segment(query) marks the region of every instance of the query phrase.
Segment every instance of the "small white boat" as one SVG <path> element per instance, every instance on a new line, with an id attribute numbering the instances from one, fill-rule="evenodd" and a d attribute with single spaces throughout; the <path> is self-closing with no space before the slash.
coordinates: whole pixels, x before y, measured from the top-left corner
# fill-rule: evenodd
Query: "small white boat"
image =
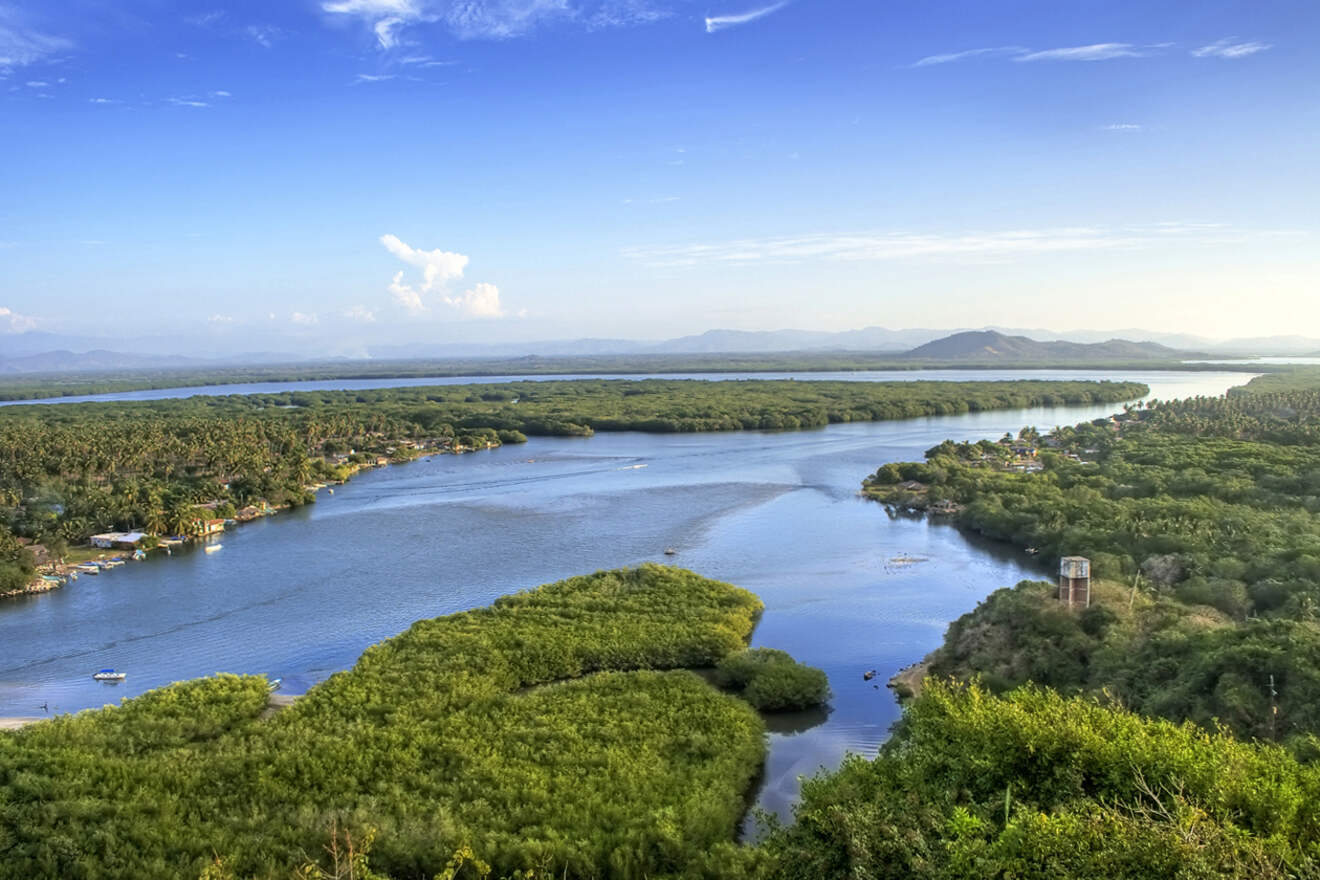
<path id="1" fill-rule="evenodd" d="M 219 543 L 206 545 L 203 549 L 205 553 L 209 554 L 221 550 L 223 545 Z"/>
<path id="2" fill-rule="evenodd" d="M 273 678 L 268 683 L 268 689 L 272 692 L 279 690 L 282 685 L 282 678 Z"/>
<path id="3" fill-rule="evenodd" d="M 671 556 L 678 554 L 676 548 L 672 547 L 667 547 L 664 551 L 664 555 Z"/>
<path id="4" fill-rule="evenodd" d="M 126 677 L 126 673 L 118 672 L 110 668 L 105 668 L 92 675 L 93 679 L 99 681 L 123 681 Z"/>

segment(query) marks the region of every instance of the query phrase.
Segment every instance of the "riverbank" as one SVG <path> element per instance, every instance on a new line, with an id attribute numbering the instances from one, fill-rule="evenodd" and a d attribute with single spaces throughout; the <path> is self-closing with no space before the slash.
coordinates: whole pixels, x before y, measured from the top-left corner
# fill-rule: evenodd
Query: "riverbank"
<path id="1" fill-rule="evenodd" d="M 223 526 L 204 535 L 145 536 L 151 545 L 123 549 L 118 553 L 94 546 L 72 547 L 59 561 L 39 565 L 35 577 L 22 589 L 0 592 L 0 600 L 38 595 L 59 589 L 80 576 L 102 576 L 127 563 L 143 561 L 162 552 L 171 557 L 175 548 L 192 544 L 219 548 L 214 539 L 228 530 L 291 509 L 291 504 L 272 505 L 262 499 L 256 504 L 246 506 L 234 516 L 225 518 Z M 370 455 L 358 462 L 347 457 L 323 460 L 326 466 L 334 469 L 335 477 L 332 481 L 309 484 L 303 487 L 305 495 L 312 498 L 323 489 L 333 494 L 333 486 L 345 485 L 351 477 L 363 471 L 412 462 L 422 457 L 439 454 L 462 454 L 496 448 L 503 444 L 496 440 L 473 446 L 454 444 L 444 445 L 432 440 L 420 444 L 411 440 L 409 446 L 391 447 L 389 455 Z M 198 507 L 203 512 L 218 502 Z"/>

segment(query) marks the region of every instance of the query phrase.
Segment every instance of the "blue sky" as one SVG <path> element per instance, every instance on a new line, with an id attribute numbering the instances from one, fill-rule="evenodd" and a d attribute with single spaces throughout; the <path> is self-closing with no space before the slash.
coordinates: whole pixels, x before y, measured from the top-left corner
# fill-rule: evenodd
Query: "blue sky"
<path id="1" fill-rule="evenodd" d="M 1133 327 L 1227 336 L 1297 332 L 1320 324 L 1320 52 L 1320 6 L 1313 2 L 1096 0 L 764 3 L 758 0 L 292 0 L 248 3 L 0 0 L 0 328 L 113 335 L 164 333 L 245 347 L 283 342 L 348 354 L 378 342 L 672 336 L 716 327 L 842 329 L 864 326 Z"/>

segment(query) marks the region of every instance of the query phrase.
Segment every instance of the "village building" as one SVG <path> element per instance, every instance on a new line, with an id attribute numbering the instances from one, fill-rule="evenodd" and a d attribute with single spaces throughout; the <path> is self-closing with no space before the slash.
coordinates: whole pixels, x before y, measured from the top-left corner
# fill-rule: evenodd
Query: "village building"
<path id="1" fill-rule="evenodd" d="M 193 530 L 194 534 L 204 537 L 220 533 L 225 530 L 225 519 L 198 519 L 193 522 Z"/>
<path id="2" fill-rule="evenodd" d="M 136 549 L 147 536 L 142 532 L 109 532 L 91 536 L 89 540 L 91 546 L 103 549 Z"/>

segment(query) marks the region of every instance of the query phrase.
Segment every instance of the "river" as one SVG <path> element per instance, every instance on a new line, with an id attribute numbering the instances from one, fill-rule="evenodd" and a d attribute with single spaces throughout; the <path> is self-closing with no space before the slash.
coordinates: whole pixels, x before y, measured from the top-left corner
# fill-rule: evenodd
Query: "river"
<path id="1" fill-rule="evenodd" d="M 835 695 L 829 712 L 773 719 L 769 758 L 758 803 L 784 815 L 796 796 L 798 775 L 835 765 L 847 750 L 873 755 L 900 712 L 884 680 L 938 645 L 947 625 L 997 587 L 1049 574 L 1025 554 L 923 519 L 895 517 L 857 495 L 861 480 L 884 462 L 915 459 L 943 439 L 993 439 L 1029 423 L 1042 429 L 1106 415 L 1118 408 L 1110 405 L 978 413 L 890 422 L 841 424 L 813 431 L 680 434 L 601 433 L 591 438 L 534 438 L 525 444 L 460 456 L 442 455 L 364 473 L 307 507 L 236 528 L 222 536 L 223 549 L 210 554 L 190 547 L 78 581 L 52 593 L 3 601 L 0 610 L 0 716 L 30 716 L 99 706 L 174 681 L 222 671 L 280 676 L 294 694 L 352 663 L 364 649 L 418 620 L 486 604 L 502 594 L 580 573 L 654 560 L 675 564 L 751 589 L 767 604 L 753 644 L 780 648 L 827 672 Z M 1099 377 L 1145 381 L 1159 399 L 1220 392 L 1251 378 L 1244 373 L 1119 371 Z M 89 678 L 101 666 L 127 671 L 125 683 L 105 686 Z M 971 371 L 975 379 L 1007 378 L 1004 371 Z M 934 378 L 916 373 L 884 378 Z"/>

